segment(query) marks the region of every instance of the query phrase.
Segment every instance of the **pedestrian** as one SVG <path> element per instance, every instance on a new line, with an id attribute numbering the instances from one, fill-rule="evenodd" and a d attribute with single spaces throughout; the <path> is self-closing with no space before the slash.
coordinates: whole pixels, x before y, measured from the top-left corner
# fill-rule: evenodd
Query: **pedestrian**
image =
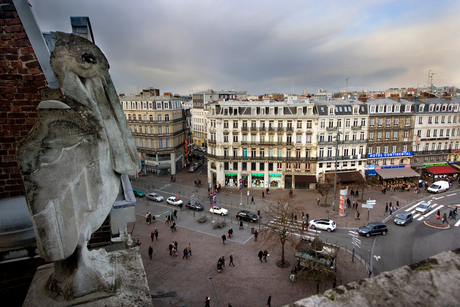
<path id="1" fill-rule="evenodd" d="M 171 256 L 172 254 L 172 250 L 174 246 L 174 244 L 172 243 L 169 244 L 169 250 Z"/>
<path id="2" fill-rule="evenodd" d="M 257 241 L 258 233 L 258 232 L 256 229 L 254 232 L 255 241 Z"/>
<path id="3" fill-rule="evenodd" d="M 306 216 L 306 222 L 308 225 L 309 219 L 309 213 L 307 213 Z"/>
<path id="4" fill-rule="evenodd" d="M 356 211 L 357 215 L 357 219 L 360 220 L 360 213 L 357 209 L 357 213 Z"/>
<path id="5" fill-rule="evenodd" d="M 173 181 L 173 175 L 171 175 L 171 179 L 170 179 L 172 183 Z"/>
<path id="6" fill-rule="evenodd" d="M 447 215 L 448 214 L 444 213 L 442 219 L 442 223 L 443 225 L 445 221 L 448 225 L 449 224 L 447 220 Z"/>
<path id="7" fill-rule="evenodd" d="M 206 296 L 205 303 L 205 307 L 210 307 L 210 298 Z"/>
<path id="8" fill-rule="evenodd" d="M 168 224 L 169 222 L 168 216 L 165 216 L 165 224 Z"/>
<path id="9" fill-rule="evenodd" d="M 223 244 L 226 245 L 226 241 L 225 243 L 226 239 L 226 235 L 224 233 L 221 238 L 222 238 Z"/>
<path id="10" fill-rule="evenodd" d="M 271 307 L 271 295 L 270 297 L 269 295 L 268 300 L 266 305 L 268 305 L 268 307 Z"/>
<path id="11" fill-rule="evenodd" d="M 158 239 L 159 232 L 157 228 L 154 229 L 155 240 L 159 240 Z"/>
<path id="12" fill-rule="evenodd" d="M 168 213 L 167 218 L 167 220 L 170 225 L 171 219 L 171 217 Z"/>
<path id="13" fill-rule="evenodd" d="M 267 186 L 266 192 L 268 196 L 269 194 L 269 188 Z"/>
<path id="14" fill-rule="evenodd" d="M 148 254 L 151 261 L 152 260 L 153 250 L 152 246 L 150 246 L 148 250 Z"/>
<path id="15" fill-rule="evenodd" d="M 194 184 L 195 188 L 197 185 L 197 181 L 195 179 Z"/>
<path id="16" fill-rule="evenodd" d="M 233 256 L 231 253 L 230 258 L 229 266 L 235 266 L 233 262 Z"/>
<path id="17" fill-rule="evenodd" d="M 190 242 L 187 248 L 189 255 L 190 256 L 192 256 L 192 251 L 191 244 Z"/>
<path id="18" fill-rule="evenodd" d="M 390 207 L 389 210 L 389 214 L 392 215 L 393 210 L 391 209 L 394 209 Z"/>
<path id="19" fill-rule="evenodd" d="M 177 219 L 177 210 L 175 209 L 173 213 L 175 219 Z"/>
<path id="20" fill-rule="evenodd" d="M 454 218 L 452 217 L 453 215 L 453 211 L 451 210 L 450 209 L 448 218 L 450 219 Z"/>
<path id="21" fill-rule="evenodd" d="M 440 217 L 440 211 L 438 208 L 436 218 L 439 219 Z"/>
<path id="22" fill-rule="evenodd" d="M 260 250 L 258 254 L 258 255 L 260 262 L 264 262 L 262 260 L 263 255 L 263 251 Z"/>
<path id="23" fill-rule="evenodd" d="M 319 208 L 320 202 L 320 198 L 317 198 L 317 205 Z"/>
<path id="24" fill-rule="evenodd" d="M 389 212 L 388 211 L 388 203 L 386 203 L 385 209 L 385 213 Z"/>
<path id="25" fill-rule="evenodd" d="M 255 204 L 253 196 L 252 195 L 250 204 Z"/>
<path id="26" fill-rule="evenodd" d="M 150 235 L 151 240 L 153 243 L 154 236 L 154 232 L 152 231 Z"/>
<path id="27" fill-rule="evenodd" d="M 178 249 L 178 243 L 179 242 L 175 241 L 173 243 L 176 250 Z"/>
<path id="28" fill-rule="evenodd" d="M 243 225 L 243 221 L 241 220 L 239 225 L 239 229 L 244 229 Z"/>
<path id="29" fill-rule="evenodd" d="M 174 232 L 176 229 L 176 224 L 174 223 L 170 226 L 171 232 Z"/>
<path id="30" fill-rule="evenodd" d="M 354 190 L 352 188 L 350 193 L 352 197 L 353 195 L 354 197 Z"/>
<path id="31" fill-rule="evenodd" d="M 225 267 L 225 257 L 223 256 L 222 255 L 221 260 L 222 266 Z"/>
<path id="32" fill-rule="evenodd" d="M 228 237 L 231 238 L 232 238 L 233 232 L 233 230 L 231 226 L 228 231 Z"/>
<path id="33" fill-rule="evenodd" d="M 184 247 L 183 254 L 183 258 L 189 259 L 188 258 L 188 251 L 187 246 L 185 249 Z"/>
<path id="34" fill-rule="evenodd" d="M 357 189 L 355 192 L 355 197 L 359 197 L 359 192 Z"/>
<path id="35" fill-rule="evenodd" d="M 150 224 L 150 220 L 149 217 L 150 213 L 149 211 L 146 215 L 146 220 L 147 224 Z"/>
<path id="36" fill-rule="evenodd" d="M 264 191 L 262 191 L 262 198 L 264 198 Z"/>
<path id="37" fill-rule="evenodd" d="M 267 250 L 265 249 L 263 253 L 263 257 L 265 262 L 267 262 L 267 256 L 269 255 Z"/>
<path id="38" fill-rule="evenodd" d="M 454 215 L 454 219 L 456 219 L 457 211 L 457 207 L 455 207 L 453 211 Z"/>
<path id="39" fill-rule="evenodd" d="M 399 201 L 397 201 L 396 206 L 397 209 L 399 209 Z"/>

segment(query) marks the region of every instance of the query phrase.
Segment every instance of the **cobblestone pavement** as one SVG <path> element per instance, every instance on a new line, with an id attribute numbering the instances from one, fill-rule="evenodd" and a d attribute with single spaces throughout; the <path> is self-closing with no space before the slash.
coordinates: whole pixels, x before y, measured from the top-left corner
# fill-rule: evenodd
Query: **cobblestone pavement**
<path id="1" fill-rule="evenodd" d="M 158 219 L 154 224 L 147 225 L 143 216 L 137 216 L 136 224 L 129 227 L 134 227 L 133 238 L 139 237 L 141 241 L 141 252 L 155 306 L 204 306 L 205 296 L 211 297 L 211 307 L 227 307 L 229 302 L 233 306 L 266 306 L 268 296 L 272 296 L 272 306 L 282 306 L 316 293 L 316 284 L 302 280 L 292 284 L 289 280 L 290 271 L 296 262 L 292 248 L 285 251 L 286 258 L 291 264 L 290 268 L 279 268 L 274 264 L 282 255 L 274 241 L 269 242 L 262 240 L 255 242 L 253 237 L 243 244 L 237 243 L 229 239 L 223 244 L 220 235 L 226 233 L 227 229 L 215 230 L 216 234 L 211 235 L 182 228 L 180 221 L 182 212 L 178 212 L 178 232 L 171 233 L 168 225 Z M 361 209 L 361 220 L 354 220 L 354 209 L 347 209 L 347 216 L 341 218 L 336 211 L 332 211 L 332 207 L 317 206 L 316 198 L 320 197 L 323 204 L 324 200 L 316 190 L 294 190 L 293 195 L 294 200 L 305 204 L 305 213 L 309 212 L 310 218 L 323 218 L 328 216 L 325 210 L 329 210 L 329 218 L 335 220 L 339 228 L 355 228 L 367 222 L 367 213 Z M 363 197 L 349 200 L 358 201 L 360 205 L 366 201 L 361 199 L 377 199 L 377 204 L 370 212 L 370 220 L 383 220 L 385 216 L 385 202 L 391 202 L 394 206 L 398 200 L 401 209 L 407 204 L 430 195 L 423 190 L 417 195 L 412 192 L 387 192 L 384 196 L 378 188 L 367 188 Z M 158 177 L 154 176 L 142 176 L 132 185 L 159 186 L 166 182 L 177 185 L 194 187 L 194 181 L 200 179 L 205 186 L 207 181 L 205 167 L 202 172 L 190 173 L 184 169 L 176 175 L 176 181 L 171 183 L 169 176 Z M 338 266 L 339 277 L 336 284 L 340 285 L 367 277 L 367 270 L 360 261 L 351 262 L 351 255 L 341 249 Z M 275 201 L 288 195 L 288 190 L 269 189 L 271 194 L 262 199 L 261 190 L 251 189 L 251 193 L 255 195 L 260 193 L 260 197 L 253 196 L 258 201 Z M 219 195 L 219 199 L 226 199 L 227 204 L 239 203 L 239 191 L 224 188 Z M 169 256 L 168 244 L 173 241 L 178 241 L 178 256 Z M 266 249 L 270 252 L 267 263 L 260 263 L 257 255 L 258 251 Z M 217 260 L 222 256 L 226 256 L 225 269 L 219 274 L 216 268 Z M 160 230 L 159 240 L 152 243 L 148 234 L 156 227 Z M 192 247 L 192 256 L 184 260 L 182 250 L 190 243 Z M 321 293 L 332 286 L 331 282 L 323 282 L 320 288 Z M 147 251 L 150 244 L 153 248 L 153 260 L 149 259 Z M 233 254 L 235 267 L 228 267 L 229 256 Z M 197 190 L 203 195 L 207 195 L 207 186 Z M 238 236 L 239 228 L 234 226 L 234 237 Z M 328 203 L 332 203 L 332 195 L 328 196 Z"/>

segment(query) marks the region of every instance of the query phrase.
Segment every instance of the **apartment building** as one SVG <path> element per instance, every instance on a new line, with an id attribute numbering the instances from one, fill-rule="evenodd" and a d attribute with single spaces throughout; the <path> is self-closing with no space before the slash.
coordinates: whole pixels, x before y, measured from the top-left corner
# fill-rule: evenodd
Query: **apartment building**
<path id="1" fill-rule="evenodd" d="M 413 101 L 397 98 L 392 99 L 384 99 L 368 100 L 367 102 L 369 109 L 369 122 L 367 152 L 367 176 L 375 176 L 379 170 L 388 169 L 394 169 L 394 171 L 386 171 L 386 178 L 403 176 L 403 172 L 405 172 L 404 177 L 418 176 L 410 167 L 413 154 L 412 148 L 415 106 Z M 405 171 L 399 168 L 407 168 Z"/>
<path id="2" fill-rule="evenodd" d="M 445 175 L 458 173 L 458 168 L 447 167 L 460 159 L 460 99 L 450 98 L 444 99 L 436 98 L 426 99 L 420 98 L 414 102 L 415 115 L 414 134 L 412 141 L 414 149 L 414 154 L 411 160 L 413 167 L 417 168 L 422 175 L 431 181 Z"/>
<path id="3" fill-rule="evenodd" d="M 185 146 L 188 129 L 185 114 L 180 100 L 170 95 L 166 96 L 157 96 L 148 94 L 144 95 L 142 91 L 141 95 L 125 97 L 121 95 L 120 100 L 130 128 L 136 143 L 143 167 L 142 172 L 153 172 L 159 174 L 170 174 L 174 175 L 184 166 L 186 150 Z"/>
<path id="4" fill-rule="evenodd" d="M 368 121 L 368 105 L 358 100 L 333 100 L 331 101 L 315 101 L 316 110 L 318 114 L 317 145 L 316 153 L 317 163 L 316 174 L 319 182 L 333 181 L 336 172 L 335 161 L 337 169 L 337 182 L 344 184 L 351 183 L 364 178 L 366 161 L 366 152 Z"/>
<path id="5" fill-rule="evenodd" d="M 206 91 L 198 92 L 192 95 L 192 133 L 193 143 L 198 146 L 203 147 L 207 147 L 207 126 L 208 104 L 211 102 L 227 100 L 246 100 L 247 95 L 247 91 L 217 91 L 210 90 Z"/>

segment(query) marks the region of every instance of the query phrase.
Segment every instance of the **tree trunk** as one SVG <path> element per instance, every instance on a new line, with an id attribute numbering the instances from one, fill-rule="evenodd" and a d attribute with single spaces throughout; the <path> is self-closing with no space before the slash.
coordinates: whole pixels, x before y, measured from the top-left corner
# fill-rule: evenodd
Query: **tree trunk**
<path id="1" fill-rule="evenodd" d="M 282 244 L 281 253 L 281 264 L 284 265 L 285 263 L 285 242 L 283 239 L 281 246 Z"/>
<path id="2" fill-rule="evenodd" d="M 317 280 L 316 287 L 316 293 L 319 294 L 320 284 L 319 280 L 318 282 Z"/>

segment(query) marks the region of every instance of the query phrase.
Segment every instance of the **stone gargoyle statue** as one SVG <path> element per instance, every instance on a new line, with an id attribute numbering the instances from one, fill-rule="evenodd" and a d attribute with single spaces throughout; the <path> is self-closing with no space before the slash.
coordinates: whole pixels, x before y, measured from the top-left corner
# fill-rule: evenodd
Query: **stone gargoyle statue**
<path id="1" fill-rule="evenodd" d="M 98 264 L 92 256 L 86 245 L 92 233 L 99 228 L 108 215 L 117 196 L 120 185 L 120 174 L 134 175 L 141 167 L 134 140 L 129 129 L 116 92 L 108 71 L 109 67 L 108 61 L 100 49 L 87 39 L 71 34 L 56 32 L 57 40 L 50 57 L 51 66 L 59 85 L 59 89 L 51 90 L 38 107 L 38 119 L 30 133 L 18 144 L 17 158 L 24 183 L 27 203 L 35 231 L 38 249 L 41 257 L 47 261 L 54 263 L 54 271 L 45 286 L 51 295 L 69 300 L 98 291 L 110 291 L 110 287 L 98 269 Z"/>

